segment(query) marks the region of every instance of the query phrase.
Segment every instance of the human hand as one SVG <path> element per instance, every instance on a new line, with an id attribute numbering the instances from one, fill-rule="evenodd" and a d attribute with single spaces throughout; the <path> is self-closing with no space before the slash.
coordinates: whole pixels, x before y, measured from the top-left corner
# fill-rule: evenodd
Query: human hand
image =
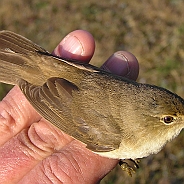
<path id="1" fill-rule="evenodd" d="M 100 156 L 85 148 L 85 145 L 59 130 L 49 123 L 36 112 L 26 99 L 18 87 L 16 85 L 0 103 L 0 134 L 2 135 L 0 138 L 0 183 L 10 183 L 61 183 L 96 183 L 102 179 L 107 173 L 115 167 L 119 160 L 110 159 Z M 53 52 L 53 54 L 66 58 L 76 59 L 88 63 L 93 55 L 95 46 L 94 41 L 91 35 L 84 31 L 79 30 L 71 33 L 63 39 Z M 101 68 L 109 71 L 118 75 L 125 76 L 136 81 L 138 74 L 138 64 L 136 58 L 132 55 L 130 53 L 121 51 L 116 53 L 109 58 Z"/>

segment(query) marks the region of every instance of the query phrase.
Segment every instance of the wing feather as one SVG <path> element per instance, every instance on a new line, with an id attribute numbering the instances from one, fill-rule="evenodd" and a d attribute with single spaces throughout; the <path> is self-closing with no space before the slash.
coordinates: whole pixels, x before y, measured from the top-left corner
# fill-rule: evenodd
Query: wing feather
<path id="1" fill-rule="evenodd" d="M 32 85 L 24 80 L 19 80 L 19 86 L 22 91 L 33 106 L 43 117 L 54 125 L 61 130 L 79 140 L 82 142 L 87 144 L 87 148 L 97 152 L 115 150 L 113 149 L 118 148 L 120 143 L 119 134 L 111 132 L 111 134 L 107 131 L 111 131 L 111 129 L 107 130 L 107 129 L 104 125 L 105 120 L 109 124 L 111 123 L 112 119 L 108 117 L 101 116 L 100 118 L 102 122 L 95 121 L 95 117 L 91 118 L 90 116 L 89 119 L 86 115 L 82 115 L 83 110 L 77 109 L 78 114 L 73 113 L 77 108 L 81 108 L 79 104 L 78 107 L 75 103 L 75 94 L 79 92 L 77 87 L 73 84 L 69 82 L 64 79 L 58 78 L 51 78 L 42 86 L 36 86 Z M 94 109 L 91 109 L 91 113 L 93 114 Z"/>

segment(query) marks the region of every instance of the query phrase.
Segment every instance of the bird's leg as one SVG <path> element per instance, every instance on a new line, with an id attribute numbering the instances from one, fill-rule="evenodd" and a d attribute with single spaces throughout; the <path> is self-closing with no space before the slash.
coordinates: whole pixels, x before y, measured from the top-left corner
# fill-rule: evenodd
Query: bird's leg
<path id="1" fill-rule="evenodd" d="M 134 159 L 136 160 L 130 159 L 123 159 L 125 160 L 120 160 L 119 163 L 120 167 L 121 165 L 122 170 L 127 172 L 128 174 L 128 175 L 132 176 L 132 173 L 134 173 L 137 171 L 135 170 L 139 168 L 139 165 L 138 165 L 140 161 L 139 159 Z"/>

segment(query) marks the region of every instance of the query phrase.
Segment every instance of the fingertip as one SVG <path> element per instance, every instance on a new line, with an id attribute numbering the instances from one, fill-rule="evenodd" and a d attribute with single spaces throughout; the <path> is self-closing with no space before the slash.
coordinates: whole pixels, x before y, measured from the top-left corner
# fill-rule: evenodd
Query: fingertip
<path id="1" fill-rule="evenodd" d="M 132 80 L 136 80 L 138 76 L 139 72 L 139 66 L 138 61 L 134 55 L 129 52 L 125 51 L 118 51 L 108 58 L 108 59 L 103 65 L 101 68 L 110 72 L 124 77 Z"/>
<path id="2" fill-rule="evenodd" d="M 95 47 L 95 42 L 93 36 L 88 32 L 84 30 L 75 30 L 67 35 L 58 45 L 54 50 L 53 53 L 55 55 L 65 58 L 73 59 L 85 62 L 89 62 L 92 57 L 94 53 Z"/>

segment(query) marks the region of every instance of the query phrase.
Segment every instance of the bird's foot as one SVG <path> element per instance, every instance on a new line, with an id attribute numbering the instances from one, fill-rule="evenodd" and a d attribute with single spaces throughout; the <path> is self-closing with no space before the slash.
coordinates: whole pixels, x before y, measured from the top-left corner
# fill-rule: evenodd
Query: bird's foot
<path id="1" fill-rule="evenodd" d="M 127 175 L 133 176 L 131 175 L 137 171 L 135 170 L 139 168 L 139 165 L 138 165 L 140 161 L 139 159 L 134 159 L 136 160 L 130 159 L 123 159 L 125 160 L 120 160 L 119 163 L 120 167 L 121 165 L 122 170 L 127 172 L 129 174 Z"/>

